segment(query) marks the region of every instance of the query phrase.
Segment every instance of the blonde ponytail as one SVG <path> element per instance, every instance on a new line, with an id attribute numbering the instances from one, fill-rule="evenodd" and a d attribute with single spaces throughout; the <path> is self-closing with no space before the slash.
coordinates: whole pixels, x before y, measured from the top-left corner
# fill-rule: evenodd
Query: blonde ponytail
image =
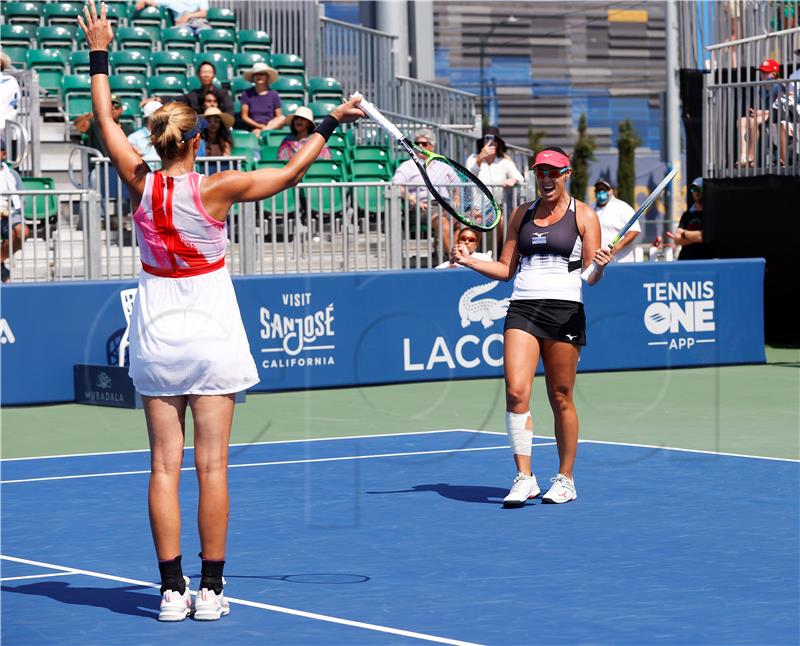
<path id="1" fill-rule="evenodd" d="M 192 130 L 197 122 L 197 115 L 193 109 L 187 105 L 179 102 L 172 102 L 162 107 L 152 114 L 149 120 L 149 128 L 151 133 L 150 140 L 159 156 L 162 160 L 179 158 L 185 155 L 189 143 L 183 140 L 184 134 Z"/>

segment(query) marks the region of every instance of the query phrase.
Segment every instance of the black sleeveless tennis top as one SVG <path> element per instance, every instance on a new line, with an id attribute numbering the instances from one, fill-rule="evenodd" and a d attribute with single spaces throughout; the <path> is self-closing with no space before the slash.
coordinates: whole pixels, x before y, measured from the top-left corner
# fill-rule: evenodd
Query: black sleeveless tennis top
<path id="1" fill-rule="evenodd" d="M 515 280 L 512 300 L 521 300 L 556 299 L 582 302 L 580 272 L 582 268 L 582 241 L 577 224 L 575 199 L 571 198 L 567 211 L 562 218 L 553 224 L 546 226 L 540 226 L 534 223 L 535 213 L 541 200 L 536 200 L 525 214 L 518 235 L 518 250 L 520 257 L 520 269 Z"/>

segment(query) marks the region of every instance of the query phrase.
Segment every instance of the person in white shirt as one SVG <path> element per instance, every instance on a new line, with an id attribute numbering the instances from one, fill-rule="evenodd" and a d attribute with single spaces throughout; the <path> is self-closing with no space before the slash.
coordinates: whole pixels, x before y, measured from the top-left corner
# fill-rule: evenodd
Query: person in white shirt
<path id="1" fill-rule="evenodd" d="M 505 194 L 506 190 L 522 183 L 524 179 L 521 173 L 507 154 L 506 144 L 500 136 L 498 128 L 490 127 L 485 130 L 483 137 L 477 142 L 478 149 L 477 153 L 470 155 L 466 162 L 467 169 L 475 175 L 490 188 L 498 205 L 507 213 Z"/>
<path id="2" fill-rule="evenodd" d="M 19 107 L 20 93 L 20 89 L 17 78 L 5 72 L 13 66 L 9 55 L 4 52 L 0 51 L 0 128 L 5 128 L 5 120 L 12 120 L 16 119 Z"/>
<path id="3" fill-rule="evenodd" d="M 463 245 L 468 254 L 477 260 L 484 260 L 489 261 L 493 260 L 491 251 L 487 252 L 480 252 L 476 251 L 479 241 L 479 234 L 470 228 L 465 227 L 460 230 L 456 241 L 456 245 Z M 465 265 L 456 263 L 451 260 L 448 260 L 436 266 L 435 269 L 446 269 L 462 267 Z"/>
<path id="4" fill-rule="evenodd" d="M 159 167 L 161 161 L 150 140 L 151 134 L 149 126 L 149 120 L 152 114 L 162 107 L 162 103 L 158 101 L 146 98 L 142 106 L 143 126 L 129 135 L 128 140 L 134 148 L 142 157 L 145 162 L 155 162 Z"/>
<path id="5" fill-rule="evenodd" d="M 594 209 L 600 220 L 602 240 L 602 247 L 606 248 L 611 241 L 634 214 L 634 209 L 622 200 L 614 196 L 614 192 L 609 180 L 605 178 L 599 178 L 595 183 L 594 188 L 596 201 Z M 641 233 L 641 227 L 638 220 L 615 246 L 613 252 L 613 262 L 623 263 L 635 261 L 632 242 Z"/>

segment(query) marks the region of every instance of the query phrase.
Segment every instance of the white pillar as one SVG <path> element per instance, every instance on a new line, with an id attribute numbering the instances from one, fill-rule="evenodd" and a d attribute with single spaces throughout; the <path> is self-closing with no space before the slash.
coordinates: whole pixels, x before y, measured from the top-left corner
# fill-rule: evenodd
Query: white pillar
<path id="1" fill-rule="evenodd" d="M 666 101 L 665 110 L 666 126 L 665 131 L 666 139 L 665 144 L 666 162 L 670 168 L 679 168 L 679 172 L 671 184 L 665 204 L 667 208 L 667 217 L 674 227 L 683 210 L 680 197 L 681 189 L 685 182 L 681 167 L 680 107 L 679 88 L 678 24 L 678 16 L 676 0 L 666 0 L 666 22 L 665 27 L 666 49 Z"/>
<path id="2" fill-rule="evenodd" d="M 434 40 L 434 16 L 432 0 L 415 0 L 411 5 L 413 21 L 411 33 L 412 51 L 412 56 L 415 78 L 425 81 L 435 81 Z"/>
<path id="3" fill-rule="evenodd" d="M 408 25 L 408 5 L 407 0 L 379 0 L 376 4 L 376 15 L 377 29 L 389 33 L 398 37 L 395 43 L 395 75 L 409 76 L 409 48 Z"/>

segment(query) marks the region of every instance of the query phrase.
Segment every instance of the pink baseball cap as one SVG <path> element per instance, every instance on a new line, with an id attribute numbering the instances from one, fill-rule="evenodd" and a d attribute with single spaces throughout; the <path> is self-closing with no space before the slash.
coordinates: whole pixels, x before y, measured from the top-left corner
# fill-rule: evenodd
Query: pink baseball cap
<path id="1" fill-rule="evenodd" d="M 564 168 L 570 166 L 570 160 L 567 155 L 558 151 L 550 149 L 546 149 L 537 153 L 531 166 L 532 169 L 540 165 L 548 165 L 557 168 Z"/>

